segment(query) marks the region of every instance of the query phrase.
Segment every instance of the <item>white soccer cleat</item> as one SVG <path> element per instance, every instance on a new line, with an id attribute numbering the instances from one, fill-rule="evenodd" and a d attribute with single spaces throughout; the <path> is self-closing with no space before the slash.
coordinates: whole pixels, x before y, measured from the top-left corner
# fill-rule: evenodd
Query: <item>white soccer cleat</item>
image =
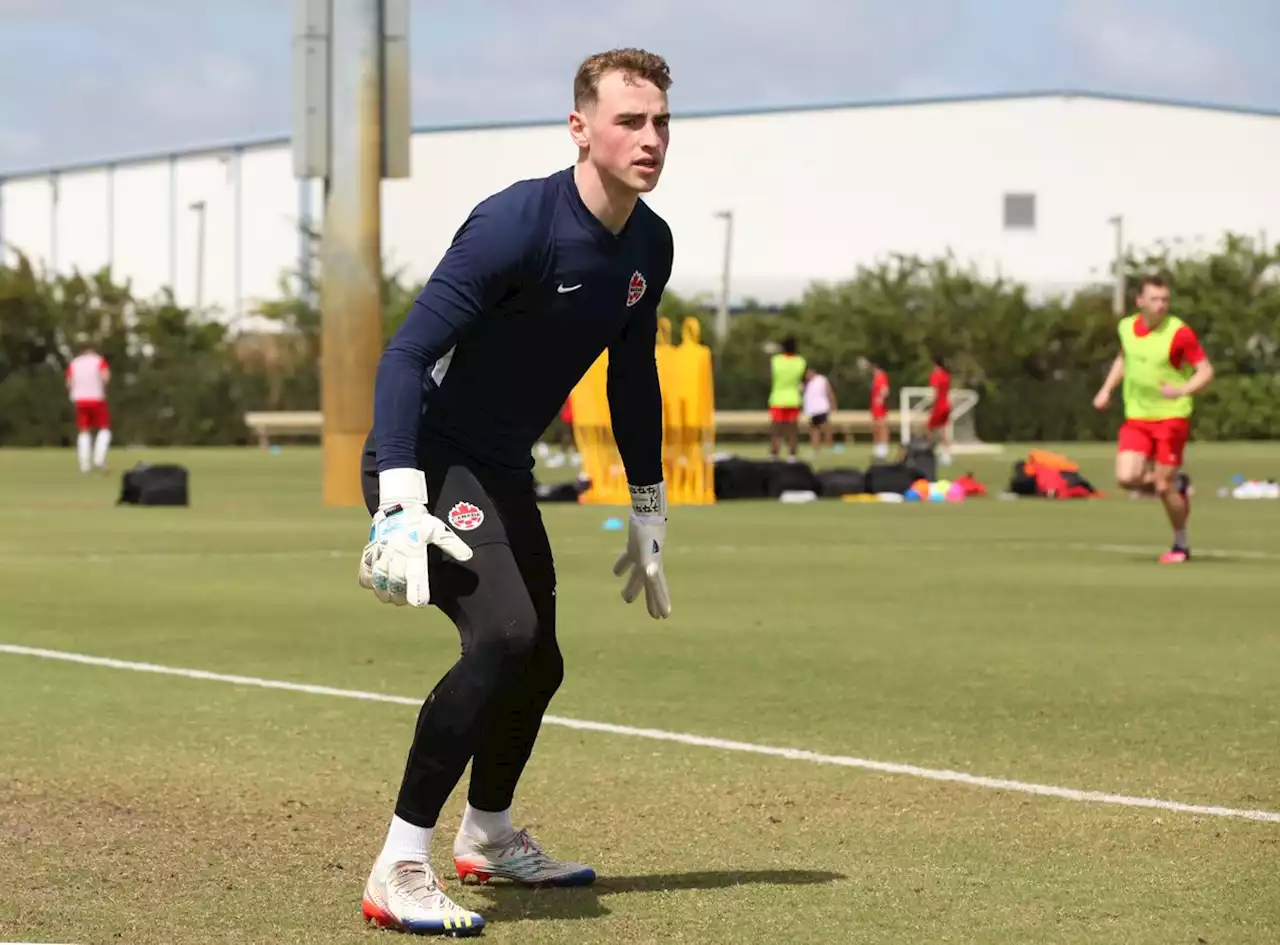
<path id="1" fill-rule="evenodd" d="M 455 837 L 454 848 L 455 865 L 459 879 L 466 881 L 471 876 L 481 883 L 487 883 L 493 876 L 532 886 L 583 886 L 594 882 L 597 873 L 591 867 L 576 863 L 557 860 L 547 855 L 527 830 L 520 830 L 504 841 L 485 843 L 461 832 Z"/>
<path id="2" fill-rule="evenodd" d="M 482 917 L 456 904 L 444 893 L 442 885 L 429 865 L 412 861 L 403 861 L 381 869 L 375 864 L 366 885 L 362 904 L 364 919 L 382 929 L 394 929 L 412 933 L 466 937 L 480 934 L 485 924 Z"/>

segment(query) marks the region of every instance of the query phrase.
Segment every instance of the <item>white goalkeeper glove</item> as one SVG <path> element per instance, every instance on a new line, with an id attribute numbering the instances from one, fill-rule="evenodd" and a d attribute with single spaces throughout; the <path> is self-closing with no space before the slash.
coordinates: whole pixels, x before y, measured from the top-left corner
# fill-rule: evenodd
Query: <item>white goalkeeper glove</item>
<path id="1" fill-rule="evenodd" d="M 652 485 L 630 487 L 632 507 L 626 548 L 615 564 L 613 573 L 619 577 L 630 568 L 630 573 L 623 587 L 622 596 L 627 603 L 634 601 L 643 588 L 649 616 L 659 619 L 668 617 L 671 612 L 670 598 L 663 568 L 662 555 L 665 544 L 667 509 L 665 482 Z"/>
<path id="2" fill-rule="evenodd" d="M 425 476 L 419 469 L 386 470 L 379 475 L 379 509 L 372 519 L 369 541 L 363 550 L 359 573 L 359 586 L 372 590 L 380 601 L 400 606 L 424 607 L 430 603 L 427 548 L 435 544 L 457 561 L 468 561 L 473 555 L 472 549 L 428 510 Z"/>

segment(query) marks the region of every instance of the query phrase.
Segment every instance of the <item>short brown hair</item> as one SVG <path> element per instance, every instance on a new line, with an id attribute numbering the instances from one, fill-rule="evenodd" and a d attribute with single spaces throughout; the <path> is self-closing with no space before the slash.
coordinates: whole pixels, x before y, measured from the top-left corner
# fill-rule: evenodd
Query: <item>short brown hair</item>
<path id="1" fill-rule="evenodd" d="M 1143 276 L 1140 280 L 1138 290 L 1140 294 L 1148 286 L 1153 286 L 1159 288 L 1168 288 L 1168 282 L 1163 275 L 1156 273 L 1150 273 Z"/>
<path id="2" fill-rule="evenodd" d="M 575 110 L 583 110 L 597 101 L 599 81 L 608 73 L 620 71 L 650 82 L 665 93 L 672 84 L 669 66 L 663 57 L 639 48 L 618 48 L 592 55 L 582 62 L 575 76 L 573 89 Z"/>

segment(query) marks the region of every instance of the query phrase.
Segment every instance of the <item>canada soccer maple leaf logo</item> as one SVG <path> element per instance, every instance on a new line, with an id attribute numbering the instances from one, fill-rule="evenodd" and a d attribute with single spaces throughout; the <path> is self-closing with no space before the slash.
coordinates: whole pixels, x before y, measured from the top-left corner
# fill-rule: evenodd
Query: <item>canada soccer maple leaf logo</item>
<path id="1" fill-rule="evenodd" d="M 647 285 L 647 281 L 641 272 L 636 270 L 633 274 L 629 282 L 626 305 L 629 307 L 633 306 L 643 297 Z"/>
<path id="2" fill-rule="evenodd" d="M 453 527 L 461 531 L 468 531 L 476 528 L 484 521 L 484 513 L 479 507 L 467 502 L 463 501 L 455 504 L 451 509 L 448 515 L 448 520 Z"/>

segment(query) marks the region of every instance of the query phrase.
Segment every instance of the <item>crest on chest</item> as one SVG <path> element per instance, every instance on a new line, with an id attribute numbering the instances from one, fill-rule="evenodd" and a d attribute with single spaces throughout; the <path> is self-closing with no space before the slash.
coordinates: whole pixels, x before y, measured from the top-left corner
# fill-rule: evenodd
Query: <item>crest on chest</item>
<path id="1" fill-rule="evenodd" d="M 639 270 L 635 270 L 630 278 L 627 291 L 626 300 L 627 307 L 631 307 L 638 303 L 644 295 L 647 287 L 647 281 L 644 276 Z"/>

